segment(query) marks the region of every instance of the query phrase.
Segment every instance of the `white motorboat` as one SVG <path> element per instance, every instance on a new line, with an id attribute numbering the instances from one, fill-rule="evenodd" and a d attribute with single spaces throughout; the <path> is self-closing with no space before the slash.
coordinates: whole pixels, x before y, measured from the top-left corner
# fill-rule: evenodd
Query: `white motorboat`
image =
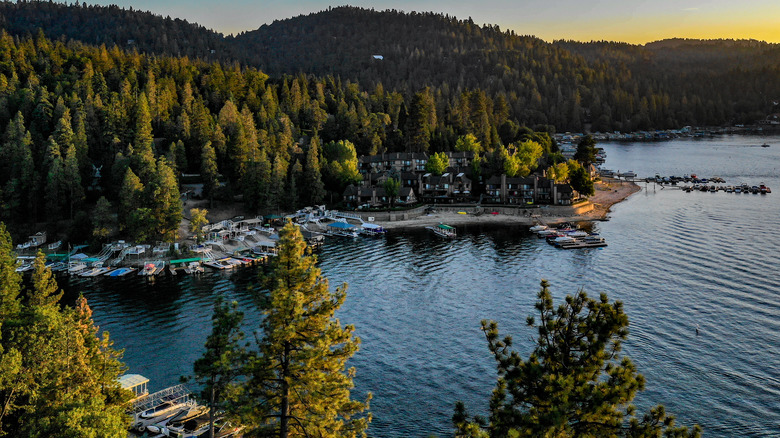
<path id="1" fill-rule="evenodd" d="M 167 401 L 144 411 L 136 415 L 132 422 L 132 428 L 140 432 L 144 432 L 148 426 L 164 421 L 167 419 L 176 415 L 183 410 L 189 410 L 195 403 L 191 401 L 184 402 L 178 401 Z"/>

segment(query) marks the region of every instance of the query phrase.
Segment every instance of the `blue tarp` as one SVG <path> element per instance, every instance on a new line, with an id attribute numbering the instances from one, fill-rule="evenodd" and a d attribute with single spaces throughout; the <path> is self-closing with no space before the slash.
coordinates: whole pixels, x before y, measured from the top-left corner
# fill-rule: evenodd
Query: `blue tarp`
<path id="1" fill-rule="evenodd" d="M 356 226 L 347 223 L 339 222 L 335 222 L 327 225 L 330 227 L 338 228 L 341 229 L 349 229 L 354 227 Z"/>

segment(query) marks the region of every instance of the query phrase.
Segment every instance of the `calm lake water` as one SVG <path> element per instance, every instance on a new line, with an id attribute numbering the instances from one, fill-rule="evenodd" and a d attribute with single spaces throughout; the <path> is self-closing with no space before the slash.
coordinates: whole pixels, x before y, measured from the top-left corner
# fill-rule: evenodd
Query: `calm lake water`
<path id="1" fill-rule="evenodd" d="M 610 245 L 606 248 L 567 251 L 555 249 L 517 225 L 497 228 L 459 227 L 456 241 L 444 241 L 422 231 L 397 231 L 382 239 L 330 240 L 319 254 L 321 267 L 333 287 L 346 281 L 349 285 L 347 300 L 338 315 L 343 324 L 354 324 L 363 346 L 350 363 L 357 369 L 355 397 L 373 391 L 371 437 L 401 437 L 452 436 L 450 421 L 455 401 L 464 400 L 472 413 L 485 413 L 496 371 L 479 324 L 482 319 L 497 320 L 501 333 L 514 335 L 515 347 L 527 358 L 535 332 L 525 326 L 542 279 L 547 279 L 557 300 L 582 288 L 594 295 L 603 292 L 624 303 L 630 320 L 630 335 L 624 349 L 647 379 L 647 389 L 635 399 L 642 411 L 655 404 L 664 404 L 682 425 L 698 422 L 709 437 L 780 436 L 780 279 L 777 268 L 780 252 L 780 137 L 734 137 L 699 140 L 678 140 L 655 143 L 601 143 L 608 153 L 606 168 L 640 174 L 720 176 L 729 184 L 766 182 L 776 193 L 764 195 L 693 192 L 642 184 L 643 190 L 613 208 L 610 221 L 593 224 Z M 247 332 L 259 327 L 260 316 L 249 292 L 257 275 L 253 268 L 229 274 L 211 272 L 201 277 L 164 277 L 151 284 L 136 277 L 124 279 L 71 279 L 64 287 L 71 293 L 83 291 L 93 309 L 97 325 L 110 332 L 116 346 L 124 349 L 129 371 L 150 377 L 152 391 L 177 383 L 180 375 L 189 374 L 210 330 L 213 300 L 219 291 L 238 302 L 246 314 Z M 771 148 L 758 147 L 767 141 Z"/>

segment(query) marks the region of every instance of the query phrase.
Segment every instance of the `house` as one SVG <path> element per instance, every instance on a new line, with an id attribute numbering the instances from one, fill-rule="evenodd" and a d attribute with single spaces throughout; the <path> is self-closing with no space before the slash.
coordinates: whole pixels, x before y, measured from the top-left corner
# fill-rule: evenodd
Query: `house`
<path id="1" fill-rule="evenodd" d="M 455 200 L 460 201 L 466 201 L 472 197 L 472 181 L 463 172 L 456 174 L 452 182 L 452 195 Z"/>
<path id="2" fill-rule="evenodd" d="M 363 206 L 380 207 L 384 205 L 389 204 L 389 200 L 383 187 L 369 186 L 371 187 L 357 187 L 353 185 L 349 185 L 345 190 L 343 194 L 343 199 L 346 205 L 355 208 Z"/>
<path id="3" fill-rule="evenodd" d="M 427 160 L 427 154 L 423 153 L 387 153 L 385 154 L 366 156 L 362 156 L 358 158 L 358 167 L 360 172 L 364 175 L 368 173 L 375 172 L 395 170 L 397 172 L 424 171 Z"/>
<path id="4" fill-rule="evenodd" d="M 452 174 L 448 172 L 438 176 L 428 173 L 424 174 L 422 178 L 423 179 L 422 190 L 420 194 L 421 201 L 430 202 L 451 202 L 452 186 Z"/>
<path id="5" fill-rule="evenodd" d="M 555 184 L 555 194 L 556 192 L 555 201 L 555 205 L 571 205 L 577 194 L 572 188 L 569 184 Z"/>
<path id="6" fill-rule="evenodd" d="M 523 178 L 511 178 L 504 175 L 491 177 L 486 183 L 486 188 L 484 200 L 487 203 L 495 203 L 515 205 L 538 204 L 570 205 L 577 195 L 568 184 L 557 184 L 553 180 L 534 175 Z"/>
<path id="7" fill-rule="evenodd" d="M 490 203 L 494 203 L 498 204 L 503 202 L 502 189 L 505 175 L 498 176 L 494 175 L 486 181 L 484 199 L 485 202 Z"/>
<path id="8" fill-rule="evenodd" d="M 397 204 L 410 205 L 417 204 L 417 199 L 414 190 L 410 187 L 402 187 L 399 189 L 399 193 L 395 202 Z"/>

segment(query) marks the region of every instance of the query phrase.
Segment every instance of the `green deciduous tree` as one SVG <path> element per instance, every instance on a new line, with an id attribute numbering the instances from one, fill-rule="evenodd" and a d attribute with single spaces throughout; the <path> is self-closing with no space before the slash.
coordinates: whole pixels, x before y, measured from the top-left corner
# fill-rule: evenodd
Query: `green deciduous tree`
<path id="1" fill-rule="evenodd" d="M 569 166 L 565 163 L 559 163 L 551 166 L 547 169 L 547 177 L 551 179 L 555 180 L 556 183 L 562 183 L 569 179 Z"/>
<path id="2" fill-rule="evenodd" d="M 368 399 L 364 402 L 352 400 L 350 394 L 353 384 L 354 368 L 346 369 L 346 362 L 358 349 L 359 342 L 351 325 L 343 326 L 333 317 L 346 298 L 346 284 L 331 292 L 327 279 L 323 277 L 300 232 L 296 226 L 289 222 L 280 232 L 278 257 L 274 258 L 270 274 L 264 279 L 269 291 L 257 356 L 251 361 L 250 374 L 246 388 L 247 405 L 246 417 L 253 429 L 264 436 L 291 437 L 363 437 L 371 416 L 364 413 L 368 406 Z"/>
<path id="3" fill-rule="evenodd" d="M 350 141 L 345 140 L 341 140 L 337 142 L 330 142 L 324 145 L 323 155 L 326 162 L 327 172 L 332 186 L 335 186 L 337 192 L 343 191 L 343 188 L 350 184 L 356 184 L 360 182 L 362 178 L 358 170 L 358 162 L 355 147 Z"/>
<path id="4" fill-rule="evenodd" d="M 428 159 L 425 166 L 425 170 L 436 175 L 442 175 L 449 165 L 449 159 L 446 153 L 442 152 L 431 154 L 431 156 Z"/>
<path id="5" fill-rule="evenodd" d="M 399 179 L 392 178 L 388 178 L 385 182 L 383 186 L 385 191 L 386 196 L 390 199 L 390 209 L 394 206 L 395 199 L 397 198 L 401 184 Z"/>
<path id="6" fill-rule="evenodd" d="M 482 152 L 482 145 L 473 134 L 469 133 L 464 136 L 459 136 L 455 144 L 455 149 L 458 151 L 468 151 L 473 152 L 476 154 Z"/>
<path id="7" fill-rule="evenodd" d="M 190 209 L 190 232 L 194 233 L 196 237 L 196 243 L 201 243 L 203 240 L 203 227 L 209 223 L 207 217 L 208 211 L 205 209 L 192 208 L 194 209 Z"/>
<path id="8" fill-rule="evenodd" d="M 631 403 L 637 392 L 644 389 L 644 379 L 630 359 L 621 354 L 621 346 L 628 334 L 628 320 L 621 302 L 609 302 L 605 293 L 595 300 L 580 290 L 555 309 L 547 281 L 542 280 L 536 308 L 540 318 L 528 317 L 527 324 L 539 330 L 535 349 L 526 360 L 512 348 L 512 337 L 499 338 L 497 323 L 483 320 L 482 328 L 497 364 L 498 381 L 490 402 L 489 424 L 484 429 L 478 421 L 470 421 L 463 406 L 459 405 L 453 418 L 458 436 L 523 437 L 657 437 L 661 436 L 698 437 L 700 433 L 698 425 L 691 429 L 674 426 L 674 419 L 659 406 L 641 419 L 634 417 L 635 408 Z"/>

